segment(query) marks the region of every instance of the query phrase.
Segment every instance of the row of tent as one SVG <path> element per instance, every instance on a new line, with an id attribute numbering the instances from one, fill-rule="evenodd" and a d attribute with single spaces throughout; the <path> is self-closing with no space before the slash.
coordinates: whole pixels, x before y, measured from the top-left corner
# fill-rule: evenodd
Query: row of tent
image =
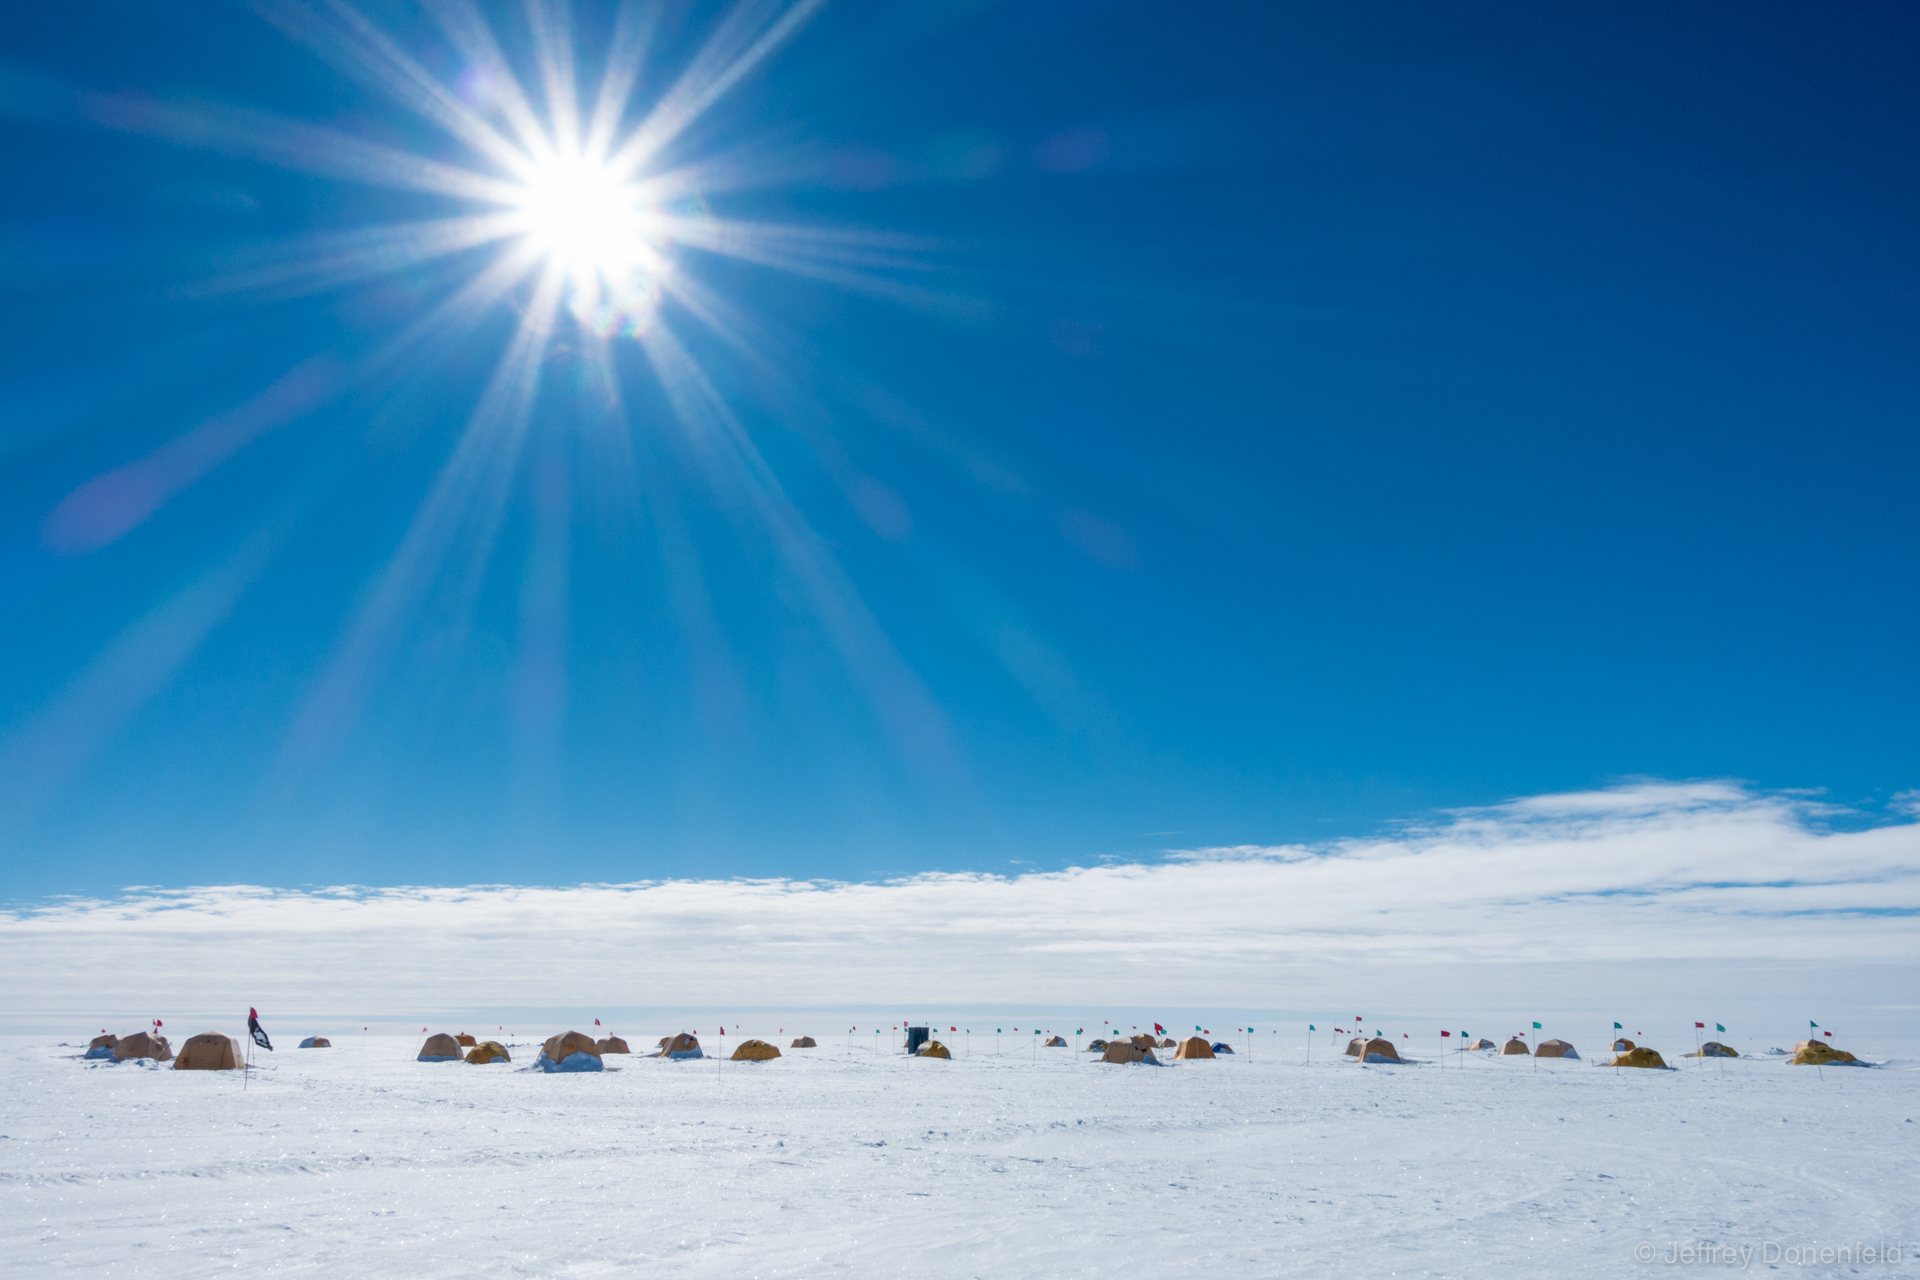
<path id="1" fill-rule="evenodd" d="M 1616 1056 L 1606 1066 L 1665 1069 L 1667 1064 L 1657 1051 L 1622 1037 L 1613 1041 L 1612 1050 Z M 1531 1050 L 1526 1041 L 1516 1035 L 1500 1048 L 1500 1056 L 1533 1056 L 1539 1058 L 1579 1059 L 1580 1055 L 1571 1043 L 1550 1038 Z M 1858 1062 L 1854 1054 L 1836 1049 L 1822 1041 L 1809 1039 L 1798 1042 L 1788 1063 L 1805 1065 Z M 1353 1038 L 1344 1054 L 1368 1063 L 1396 1063 L 1401 1061 L 1393 1041 L 1378 1037 L 1366 1040 Z M 1707 1041 L 1698 1051 L 1683 1056 L 1691 1058 L 1739 1058 L 1739 1053 L 1731 1047 L 1716 1041 Z M 1466 1051 L 1492 1050 L 1496 1047 L 1493 1041 L 1481 1038 L 1463 1046 Z"/>
<path id="2" fill-rule="evenodd" d="M 581 1032 L 571 1031 L 551 1037 L 544 1043 L 534 1065 L 547 1072 L 602 1071 L 606 1056 L 632 1054 L 626 1040 L 612 1035 L 597 1040 Z M 472 1035 L 439 1033 L 428 1038 L 417 1055 L 418 1061 L 431 1062 L 461 1061 L 482 1065 L 495 1062 L 512 1062 L 508 1048 L 496 1041 L 477 1042 Z M 698 1039 L 693 1034 L 683 1033 L 661 1038 L 653 1057 L 673 1060 L 704 1058 Z M 736 1046 L 730 1061 L 762 1061 L 781 1057 L 779 1048 L 760 1039 L 747 1039 Z M 814 1038 L 803 1036 L 792 1041 L 792 1048 L 817 1048 Z"/>
<path id="3" fill-rule="evenodd" d="M 1151 1035 L 1139 1034 L 1130 1038 L 1096 1039 L 1089 1044 L 1087 1052 L 1100 1054 L 1104 1062 L 1118 1063 L 1141 1062 L 1158 1062 L 1154 1049 L 1175 1048 L 1174 1060 L 1210 1059 L 1235 1052 L 1225 1042 L 1211 1043 L 1195 1035 L 1179 1042 L 1169 1037 L 1156 1040 Z"/>
<path id="4" fill-rule="evenodd" d="M 124 1038 L 109 1034 L 102 1034 L 91 1041 L 85 1054 L 85 1059 L 123 1061 L 139 1059 L 173 1063 L 175 1069 L 198 1070 L 225 1070 L 242 1068 L 245 1064 L 245 1054 L 239 1042 L 221 1033 L 201 1033 L 186 1040 L 176 1055 L 165 1036 L 157 1032 L 140 1032 Z"/>

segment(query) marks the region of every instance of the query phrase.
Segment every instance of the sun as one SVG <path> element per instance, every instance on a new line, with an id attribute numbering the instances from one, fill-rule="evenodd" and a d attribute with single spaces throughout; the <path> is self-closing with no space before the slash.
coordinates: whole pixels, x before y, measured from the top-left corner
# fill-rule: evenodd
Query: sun
<path id="1" fill-rule="evenodd" d="M 660 214 L 648 203 L 640 186 L 606 163 L 587 156 L 554 154 L 532 166 L 510 197 L 515 224 L 526 243 L 566 281 L 575 318 L 596 328 L 626 328 L 652 311 L 669 266 L 660 235 Z"/>

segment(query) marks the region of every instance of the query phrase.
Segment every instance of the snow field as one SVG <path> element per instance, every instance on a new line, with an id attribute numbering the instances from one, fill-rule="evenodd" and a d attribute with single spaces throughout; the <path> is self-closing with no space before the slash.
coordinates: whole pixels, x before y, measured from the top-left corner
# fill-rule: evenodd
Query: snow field
<path id="1" fill-rule="evenodd" d="M 83 1046 L 17 1036 L 0 1041 L 0 1253 L 9 1275 L 200 1276 L 217 1267 L 261 1275 L 614 1276 L 664 1264 L 692 1277 L 1104 1275 L 1189 1263 L 1230 1275 L 1463 1275 L 1500 1265 L 1609 1277 L 1635 1273 L 1635 1246 L 1686 1243 L 1829 1245 L 1907 1241 L 1906 1261 L 1863 1271 L 1915 1275 L 1920 1240 L 1920 1069 L 1815 1070 L 1758 1058 L 1669 1072 L 1614 1071 L 1588 1063 L 1476 1058 L 1389 1068 L 1264 1055 L 1149 1067 L 1098 1064 L 1086 1053 L 1016 1044 L 998 1058 L 975 1037 L 973 1057 L 919 1061 L 832 1039 L 763 1064 L 611 1057 L 604 1073 L 551 1076 L 529 1070 L 540 1041 L 516 1043 L 512 1066 L 415 1063 L 413 1041 L 336 1038 L 337 1049 L 265 1053 L 244 1092 L 241 1076 L 80 1062 Z M 1863 1274 L 1858 1266 L 1783 1267 L 1798 1275 Z"/>

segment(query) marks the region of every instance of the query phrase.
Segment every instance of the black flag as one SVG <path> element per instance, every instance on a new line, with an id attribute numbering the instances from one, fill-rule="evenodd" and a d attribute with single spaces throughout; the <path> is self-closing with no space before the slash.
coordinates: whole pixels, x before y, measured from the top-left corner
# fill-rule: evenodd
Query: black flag
<path id="1" fill-rule="evenodd" d="M 273 1047 L 266 1033 L 259 1023 L 256 1009 L 250 1007 L 248 1023 L 249 1030 L 254 1042 L 268 1051 L 272 1051 Z"/>

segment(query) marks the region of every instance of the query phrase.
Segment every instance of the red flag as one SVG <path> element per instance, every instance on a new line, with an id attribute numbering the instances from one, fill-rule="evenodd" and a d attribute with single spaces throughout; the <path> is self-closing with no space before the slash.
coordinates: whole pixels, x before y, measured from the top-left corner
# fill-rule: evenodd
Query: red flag
<path id="1" fill-rule="evenodd" d="M 1165 1034 L 1164 1028 L 1156 1022 L 1154 1026 L 1155 1031 L 1163 1035 Z"/>
<path id="2" fill-rule="evenodd" d="M 1703 1029 L 1705 1024 L 1702 1022 L 1695 1021 L 1694 1025 L 1696 1028 Z"/>
<path id="3" fill-rule="evenodd" d="M 1440 1033 L 1443 1038 L 1450 1037 L 1450 1031 L 1444 1030 Z"/>
<path id="4" fill-rule="evenodd" d="M 601 1025 L 601 1020 L 597 1018 L 594 1021 L 594 1025 L 599 1026 Z"/>
<path id="5" fill-rule="evenodd" d="M 1831 1038 L 1832 1034 L 1829 1030 L 1825 1032 L 1823 1032 L 1823 1036 Z"/>

